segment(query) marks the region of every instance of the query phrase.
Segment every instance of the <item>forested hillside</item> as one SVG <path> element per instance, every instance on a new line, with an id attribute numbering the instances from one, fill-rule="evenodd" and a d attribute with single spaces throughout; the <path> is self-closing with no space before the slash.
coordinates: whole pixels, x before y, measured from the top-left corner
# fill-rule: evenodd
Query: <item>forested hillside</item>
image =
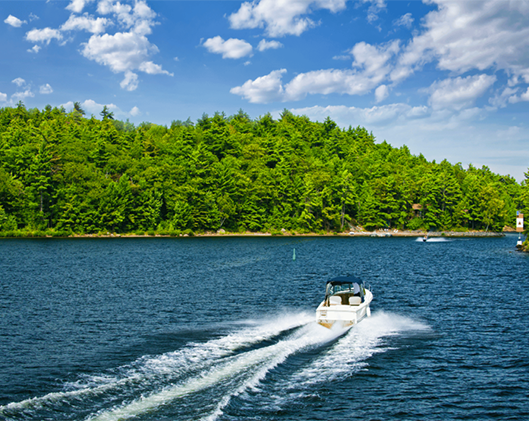
<path id="1" fill-rule="evenodd" d="M 407 147 L 395 148 L 384 142 L 376 144 L 373 135 L 361 127 L 341 129 L 331 120 L 319 123 L 284 112 L 277 122 L 269 114 L 254 121 L 242 112 L 229 118 L 217 113 L 213 118 L 205 115 L 195 123 L 175 121 L 168 127 L 146 123 L 137 126 L 115 120 L 105 107 L 101 118 L 86 118 L 78 103 L 71 113 L 48 106 L 45 110 L 27 109 L 20 102 L 17 107 L 0 109 L 0 229 L 5 235 L 46 233 L 54 235 L 108 232 L 177 234 L 186 231 L 278 231 L 282 229 L 299 232 L 343 231 L 356 224 L 365 228 L 501 230 L 505 225 L 515 226 L 516 209 L 529 212 L 529 195 L 526 180 L 520 185 L 511 177 L 494 174 L 487 168 L 464 168 L 458 164 L 428 162 L 422 155 L 412 155 Z"/>

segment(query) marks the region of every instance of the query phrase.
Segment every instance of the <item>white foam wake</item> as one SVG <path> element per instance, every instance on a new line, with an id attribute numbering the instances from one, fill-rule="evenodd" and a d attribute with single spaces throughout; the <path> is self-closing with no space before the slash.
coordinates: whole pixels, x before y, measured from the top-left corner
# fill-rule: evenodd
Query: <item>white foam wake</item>
<path id="1" fill-rule="evenodd" d="M 454 240 L 450 239 L 449 239 L 441 237 L 431 237 L 433 238 L 429 238 L 425 241 L 424 240 L 423 238 L 418 238 L 414 241 L 418 242 L 426 242 L 430 243 L 437 242 L 449 242 Z"/>
<path id="2" fill-rule="evenodd" d="M 76 390 L 53 393 L 0 407 L 0 415 L 11 416 L 25 413 L 29 410 L 49 409 L 61 413 L 61 405 L 78 404 L 85 407 L 83 411 L 90 421 L 109 421 L 124 420 L 167 409 L 177 412 L 189 412 L 185 405 L 196 400 L 194 419 L 201 417 L 201 421 L 213 421 L 221 416 L 225 408 L 234 397 L 242 395 L 243 400 L 250 393 L 258 393 L 260 388 L 267 387 L 266 397 L 259 394 L 259 405 L 284 408 L 301 393 L 311 393 L 315 384 L 343 378 L 365 367 L 369 358 L 374 354 L 389 349 L 383 347 L 383 338 L 409 331 L 423 331 L 430 327 L 409 318 L 382 312 L 365 319 L 348 331 L 334 331 L 326 329 L 314 323 L 314 314 L 308 313 L 285 315 L 259 323 L 255 321 L 240 330 L 204 343 L 189 343 L 180 350 L 153 357 L 145 357 L 122 369 L 120 375 L 103 375 L 86 378 L 75 384 Z M 274 368 L 286 361 L 290 356 L 313 347 L 318 347 L 335 340 L 332 344 L 315 353 L 302 354 L 301 359 L 306 362 L 289 374 L 277 377 L 272 381 L 262 382 Z M 98 404 L 99 412 L 93 413 L 93 398 L 98 395 L 104 405 Z M 113 402 L 122 402 L 116 406 L 108 408 Z"/>
<path id="3" fill-rule="evenodd" d="M 409 318 L 390 313 L 379 312 L 368 318 L 352 328 L 329 348 L 320 353 L 303 368 L 280 380 L 268 390 L 267 397 L 259 396 L 259 406 L 274 411 L 290 406 L 292 401 L 308 395 L 313 396 L 316 384 L 327 383 L 343 379 L 367 367 L 369 358 L 377 353 L 385 352 L 389 349 L 383 346 L 384 338 L 414 331 L 425 331 L 430 330 L 429 326 Z"/>
<path id="4" fill-rule="evenodd" d="M 152 379 L 157 379 L 161 377 L 176 377 L 190 370 L 199 371 L 213 365 L 219 360 L 232 354 L 239 349 L 256 344 L 271 338 L 291 329 L 311 322 L 314 318 L 313 314 L 303 313 L 281 315 L 280 317 L 252 324 L 220 338 L 203 343 L 190 343 L 180 350 L 152 357 L 144 357 L 127 367 L 122 367 L 117 375 L 104 375 L 86 376 L 74 383 L 67 384 L 72 390 L 56 392 L 18 402 L 10 403 L 4 406 L 0 406 L 0 415 L 5 415 L 27 410 L 36 410 L 63 404 L 69 400 L 79 400 L 85 398 L 91 398 L 114 391 L 118 393 L 124 386 L 137 385 L 148 383 Z"/>
<path id="5" fill-rule="evenodd" d="M 275 344 L 230 357 L 220 362 L 209 370 L 185 382 L 140 398 L 129 404 L 103 412 L 91 418 L 90 421 L 113 421 L 129 419 L 172 403 L 178 399 L 214 386 L 228 382 L 232 384 L 228 392 L 224 394 L 211 414 L 207 415 L 203 420 L 214 420 L 222 413 L 222 409 L 229 403 L 230 399 L 245 390 L 254 386 L 265 377 L 268 372 L 283 362 L 291 355 L 305 348 L 330 341 L 340 335 L 344 331 L 331 331 L 320 327 L 313 323 L 294 333 L 291 338 L 283 340 Z"/>
<path id="6" fill-rule="evenodd" d="M 353 328 L 326 352 L 319 358 L 315 360 L 311 366 L 297 373 L 295 381 L 289 384 L 303 384 L 308 385 L 319 382 L 323 379 L 327 381 L 332 380 L 359 370 L 367 365 L 366 361 L 373 355 L 386 350 L 380 346 L 384 338 L 410 331 L 422 331 L 431 329 L 426 325 L 410 318 L 390 313 L 379 312 L 364 320 Z"/>

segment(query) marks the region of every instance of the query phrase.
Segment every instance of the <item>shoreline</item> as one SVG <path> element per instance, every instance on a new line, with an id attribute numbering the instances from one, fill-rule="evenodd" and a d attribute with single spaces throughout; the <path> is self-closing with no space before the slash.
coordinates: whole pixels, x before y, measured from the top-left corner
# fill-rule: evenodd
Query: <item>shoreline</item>
<path id="1" fill-rule="evenodd" d="M 428 235 L 429 238 L 468 238 L 503 237 L 507 234 L 519 234 L 515 231 L 492 232 L 482 231 L 468 231 L 464 232 L 454 231 L 442 231 L 428 232 L 420 230 L 411 231 L 405 230 L 382 230 L 368 231 L 358 230 L 340 233 L 336 232 L 320 233 L 302 233 L 290 232 L 285 230 L 278 232 L 248 232 L 238 233 L 226 232 L 218 232 L 167 234 L 137 234 L 133 233 L 127 234 L 108 233 L 102 234 L 82 234 L 60 235 L 51 235 L 47 234 L 39 235 L 26 235 L 15 233 L 12 235 L 1 235 L 5 233 L 0 233 L 0 239 L 39 239 L 56 238 L 60 239 L 85 238 L 179 238 L 222 237 L 352 237 L 370 237 L 375 238 L 404 237 L 419 238 Z"/>

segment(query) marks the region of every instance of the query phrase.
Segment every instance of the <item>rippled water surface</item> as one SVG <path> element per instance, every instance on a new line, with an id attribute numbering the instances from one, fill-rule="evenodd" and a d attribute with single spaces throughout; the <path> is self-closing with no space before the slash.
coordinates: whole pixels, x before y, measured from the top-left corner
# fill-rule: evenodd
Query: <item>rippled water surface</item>
<path id="1" fill-rule="evenodd" d="M 140 239 L 0 240 L 0 420 L 270 420 L 469 419 L 529 420 L 529 256 L 514 252 L 517 236 L 445 240 L 425 243 L 411 238 L 380 238 L 304 237 Z M 362 277 L 373 290 L 372 316 L 348 331 L 330 331 L 314 323 L 315 309 L 323 297 L 326 279 L 346 273 Z"/>

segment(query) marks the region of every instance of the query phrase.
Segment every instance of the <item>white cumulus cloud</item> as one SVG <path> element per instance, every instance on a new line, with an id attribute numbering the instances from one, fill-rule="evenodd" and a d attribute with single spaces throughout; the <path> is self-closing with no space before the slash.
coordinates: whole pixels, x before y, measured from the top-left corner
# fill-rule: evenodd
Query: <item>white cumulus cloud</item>
<path id="1" fill-rule="evenodd" d="M 259 43 L 257 47 L 258 51 L 264 51 L 268 49 L 277 49 L 283 47 L 283 44 L 279 42 L 274 40 L 268 41 L 264 39 L 259 42 Z"/>
<path id="2" fill-rule="evenodd" d="M 30 97 L 34 97 L 34 94 L 29 87 L 23 91 L 14 93 L 11 97 L 11 102 L 16 102 L 24 100 L 26 98 Z"/>
<path id="3" fill-rule="evenodd" d="M 173 76 L 173 74 L 163 69 L 162 66 L 151 61 L 149 57 L 159 52 L 158 48 L 147 39 L 147 35 L 151 34 L 153 26 L 157 24 L 154 20 L 156 13 L 142 0 L 135 1 L 133 6 L 110 0 L 100 0 L 97 7 L 98 14 L 111 15 L 116 19 L 118 24 L 128 30 L 111 34 L 105 33 L 101 35 L 94 32 L 88 41 L 84 43 L 81 52 L 83 56 L 100 64 L 107 66 L 115 73 L 124 73 L 124 78 L 120 84 L 121 88 L 132 91 L 138 88 L 138 76 L 136 71 L 141 71 L 150 74 L 164 74 Z M 84 26 L 94 25 L 96 29 L 101 25 L 108 25 L 113 22 L 99 19 L 95 21 L 87 21 Z"/>
<path id="4" fill-rule="evenodd" d="M 392 58 L 398 54 L 400 50 L 400 41 L 396 40 L 389 43 L 383 44 L 379 46 L 375 46 L 364 42 L 357 43 L 350 51 L 354 58 L 353 67 L 360 68 L 371 79 L 380 81 L 384 80 L 393 68 L 391 62 Z"/>
<path id="5" fill-rule="evenodd" d="M 483 71 L 487 69 L 504 70 L 509 74 L 522 76 L 529 84 L 529 2 L 523 1 L 506 2 L 501 0 L 467 1 L 456 2 L 448 0 L 432 0 L 438 5 L 438 9 L 428 13 L 423 20 L 424 30 L 410 41 L 399 58 L 398 64 L 392 75 L 392 79 L 398 82 L 408 77 L 427 63 L 436 61 L 439 69 L 462 74 L 471 70 Z"/>
<path id="6" fill-rule="evenodd" d="M 49 84 L 44 84 L 46 85 L 41 85 L 39 89 L 40 94 L 49 94 L 53 93 L 53 89 L 52 88 Z"/>
<path id="7" fill-rule="evenodd" d="M 381 85 L 375 89 L 375 98 L 377 103 L 381 102 L 389 96 L 389 90 L 387 86 L 385 85 Z"/>
<path id="8" fill-rule="evenodd" d="M 137 75 L 132 71 L 137 70 L 150 74 L 162 74 L 173 75 L 164 69 L 159 65 L 154 63 L 148 59 L 151 55 L 158 52 L 158 48 L 149 42 L 145 36 L 134 32 L 119 32 L 113 35 L 108 34 L 98 35 L 93 35 L 85 45 L 82 54 L 86 57 L 100 64 L 108 66 L 114 73 L 125 73 L 125 78 L 121 84 L 122 88 L 129 90 L 133 90 L 137 88 Z"/>
<path id="9" fill-rule="evenodd" d="M 361 95 L 370 91 L 376 84 L 369 80 L 369 76 L 352 70 L 348 70 L 328 69 L 308 72 L 299 74 L 285 86 L 285 94 L 284 101 L 291 100 L 300 100 L 304 98 L 309 94 L 319 94 L 326 95 L 334 93 L 353 95 Z"/>
<path id="10" fill-rule="evenodd" d="M 117 73 L 136 69 L 152 54 L 158 52 L 158 48 L 150 43 L 146 37 L 132 32 L 119 32 L 114 34 L 93 35 L 85 45 L 81 53 L 88 59 L 93 60 L 100 64 L 108 66 L 113 71 Z"/>
<path id="11" fill-rule="evenodd" d="M 130 110 L 129 114 L 134 117 L 135 116 L 137 116 L 141 114 L 141 112 L 137 106 L 135 106 Z"/>
<path id="12" fill-rule="evenodd" d="M 268 36 L 273 37 L 281 37 L 287 35 L 299 35 L 310 28 L 316 26 L 315 22 L 309 18 L 304 16 L 318 9 L 327 9 L 334 13 L 339 11 L 345 9 L 347 0 L 259 0 L 261 1 L 247 2 L 243 3 L 238 11 L 229 16 L 230 25 L 233 29 L 264 28 Z"/>
<path id="13" fill-rule="evenodd" d="M 125 73 L 125 77 L 120 84 L 121 88 L 122 88 L 129 91 L 134 91 L 138 86 L 138 75 L 130 71 L 126 71 Z"/>
<path id="14" fill-rule="evenodd" d="M 529 88 L 527 88 L 527 90 L 520 95 L 513 95 L 509 96 L 508 101 L 513 104 L 513 103 L 524 102 L 529 101 Z M 509 89 L 508 87 L 506 90 Z"/>
<path id="15" fill-rule="evenodd" d="M 520 96 L 521 100 L 525 101 L 529 101 L 529 89 L 528 87 L 525 93 L 524 93 Z"/>
<path id="16" fill-rule="evenodd" d="M 21 27 L 22 25 L 28 23 L 25 21 L 23 21 L 12 15 L 9 15 L 3 22 L 13 27 Z"/>
<path id="17" fill-rule="evenodd" d="M 147 5 L 145 1 L 139 0 L 136 1 L 133 6 L 110 0 L 100 0 L 98 4 L 97 10 L 99 14 L 104 15 L 112 14 L 123 27 L 130 29 L 137 34 L 146 35 L 150 34 L 152 31 L 151 27 L 156 24 L 154 20 L 156 13 Z"/>
<path id="18" fill-rule="evenodd" d="M 481 74 L 482 75 L 469 76 L 465 78 L 460 77 L 447 79 L 433 83 L 428 90 L 430 93 L 429 103 L 433 109 L 450 108 L 458 110 L 472 106 L 477 98 L 481 97 L 497 80 L 496 76 Z"/>
<path id="19" fill-rule="evenodd" d="M 72 0 L 68 6 L 67 5 L 66 9 L 76 13 L 81 13 L 84 8 L 86 4 L 93 2 L 93 0 Z"/>
<path id="20" fill-rule="evenodd" d="M 439 7 L 425 15 L 421 28 L 407 44 L 397 39 L 377 46 L 360 41 L 348 52 L 353 60 L 351 69 L 325 69 L 309 71 L 299 74 L 290 81 L 283 81 L 284 72 L 276 71 L 233 88 L 231 92 L 240 95 L 251 102 L 293 101 L 300 100 L 311 94 L 334 94 L 363 95 L 374 90 L 376 103 L 386 99 L 395 86 L 429 63 L 433 63 L 439 70 L 450 73 L 450 77 L 436 82 L 423 91 L 429 94 L 428 104 L 435 110 L 449 109 L 462 112 L 467 108 L 471 111 L 477 99 L 486 95 L 499 79 L 493 73 L 502 70 L 508 77 L 508 86 L 500 87 L 494 97 L 488 100 L 493 107 L 504 107 L 509 104 L 524 101 L 529 97 L 527 85 L 521 90 L 515 86 L 529 82 L 529 2 L 505 2 L 501 0 L 486 0 L 478 2 L 455 2 L 448 0 L 430 0 Z M 261 27 L 276 36 L 298 33 L 294 29 L 293 22 L 302 23 L 307 13 L 318 8 L 338 7 L 339 3 L 329 2 L 327 6 L 308 0 L 304 2 L 291 2 L 287 5 L 278 0 L 261 1 L 243 4 L 237 13 L 229 17 L 233 28 Z M 395 21 L 392 25 L 410 27 L 415 20 L 408 12 Z M 373 12 L 385 9 L 385 1 L 362 0 L 363 4 L 368 2 Z M 347 59 L 347 54 L 334 59 Z"/>
<path id="21" fill-rule="evenodd" d="M 129 4 L 114 0 L 98 0 L 96 12 L 105 17 L 95 17 L 87 13 L 79 15 L 92 0 L 71 0 L 65 8 L 73 12 L 66 21 L 57 29 L 50 28 L 34 29 L 26 33 L 26 41 L 49 44 L 52 39 L 62 41 L 66 33 L 74 31 L 85 31 L 92 34 L 88 40 L 81 44 L 80 52 L 86 58 L 108 67 L 115 73 L 124 73 L 124 78 L 120 84 L 122 88 L 130 91 L 136 89 L 138 85 L 138 76 L 136 72 L 140 71 L 149 74 L 159 74 L 174 75 L 151 60 L 151 56 L 159 52 L 158 48 L 147 39 L 147 35 L 152 34 L 152 27 L 159 24 L 153 20 L 158 16 L 147 4 L 145 0 L 135 0 Z M 107 28 L 112 26 L 119 27 L 118 31 L 112 34 L 106 32 Z M 36 45 L 27 52 L 38 53 L 41 47 Z"/>
<path id="22" fill-rule="evenodd" d="M 23 101 L 26 98 L 34 97 L 34 94 L 31 89 L 31 84 L 28 84 L 22 77 L 18 77 L 10 81 L 14 84 L 19 88 L 23 89 L 11 95 L 10 102 L 12 105 L 19 101 Z M 7 93 L 5 97 L 7 100 Z M 0 95 L 1 96 L 3 99 L 3 95 Z"/>
<path id="23" fill-rule="evenodd" d="M 173 73 L 169 73 L 168 71 L 164 70 L 163 70 L 161 66 L 152 62 L 153 61 L 149 61 L 147 62 L 143 62 L 139 65 L 138 69 L 148 74 L 166 74 L 172 76 L 173 76 Z"/>
<path id="24" fill-rule="evenodd" d="M 206 40 L 203 44 L 204 46 L 210 53 L 222 54 L 223 58 L 237 59 L 248 56 L 252 55 L 253 50 L 252 45 L 243 40 L 237 39 L 232 38 L 225 41 L 222 37 L 218 36 Z"/>
<path id="25" fill-rule="evenodd" d="M 280 70 L 276 70 L 265 76 L 260 77 L 254 80 L 249 80 L 241 86 L 233 88 L 229 91 L 233 94 L 239 95 L 245 98 L 251 103 L 267 103 L 275 101 L 281 101 L 284 96 L 284 91 L 281 82 L 281 76 L 286 72 L 286 68 Z"/>
<path id="26" fill-rule="evenodd" d="M 26 83 L 26 81 L 22 78 L 19 77 L 17 78 L 13 80 L 12 79 L 12 84 L 13 83 L 19 87 L 20 87 Z"/>
<path id="27" fill-rule="evenodd" d="M 500 94 L 496 93 L 494 97 L 489 98 L 489 102 L 492 106 L 492 108 L 504 108 L 510 103 L 517 102 L 516 99 L 517 98 L 516 94 L 520 89 L 516 87 L 512 88 L 506 86 Z"/>
<path id="28" fill-rule="evenodd" d="M 283 86 L 281 79 L 284 71 L 275 71 L 266 76 L 260 77 L 253 81 L 248 81 L 241 86 L 234 88 L 229 92 L 240 95 L 253 103 L 265 103 L 275 101 L 296 101 L 304 99 L 308 94 L 319 94 L 324 95 L 333 94 L 364 95 L 376 88 L 387 78 L 392 69 L 391 62 L 399 50 L 399 42 L 395 41 L 379 46 L 375 46 L 362 42 L 355 45 L 350 52 L 354 56 L 353 69 L 326 69 L 306 72 L 298 74 L 295 78 Z M 262 89 L 262 94 L 258 91 Z"/>
<path id="29" fill-rule="evenodd" d="M 27 50 L 27 51 L 31 53 L 35 53 L 35 54 L 39 52 L 41 48 L 40 46 L 36 45 L 33 46 L 33 47 Z"/>
<path id="30" fill-rule="evenodd" d="M 48 44 L 50 43 L 52 39 L 62 40 L 63 36 L 59 30 L 50 28 L 49 27 L 42 29 L 34 29 L 26 33 L 26 40 L 33 42 L 40 42 Z"/>
<path id="31" fill-rule="evenodd" d="M 88 15 L 80 16 L 71 15 L 69 18 L 60 28 L 63 31 L 84 30 L 91 33 L 97 34 L 105 32 L 107 26 L 111 25 L 113 23 L 111 21 L 105 18 L 94 18 Z"/>
<path id="32" fill-rule="evenodd" d="M 304 99 L 308 94 L 317 94 L 326 95 L 335 93 L 339 94 L 358 95 L 365 94 L 371 90 L 378 84 L 378 80 L 373 80 L 370 75 L 352 70 L 343 70 L 333 69 L 313 71 L 299 74 L 289 82 L 283 86 L 281 79 L 285 69 L 273 71 L 268 75 L 257 78 L 253 81 L 249 80 L 241 86 L 233 88 L 230 92 L 234 94 L 240 95 L 248 100 L 252 103 L 267 103 L 275 101 L 296 101 Z"/>
<path id="33" fill-rule="evenodd" d="M 367 18 L 368 22 L 373 23 L 377 20 L 378 20 L 378 14 L 387 7 L 386 6 L 385 0 L 361 0 L 362 3 L 371 3 L 368 9 L 368 11 Z"/>
<path id="34" fill-rule="evenodd" d="M 404 26 L 410 29 L 414 21 L 414 20 L 411 13 L 407 13 L 403 15 L 398 19 L 396 20 L 392 23 L 396 26 Z"/>
<path id="35" fill-rule="evenodd" d="M 0 102 L 6 102 L 7 100 L 7 94 L 0 92 Z"/>

